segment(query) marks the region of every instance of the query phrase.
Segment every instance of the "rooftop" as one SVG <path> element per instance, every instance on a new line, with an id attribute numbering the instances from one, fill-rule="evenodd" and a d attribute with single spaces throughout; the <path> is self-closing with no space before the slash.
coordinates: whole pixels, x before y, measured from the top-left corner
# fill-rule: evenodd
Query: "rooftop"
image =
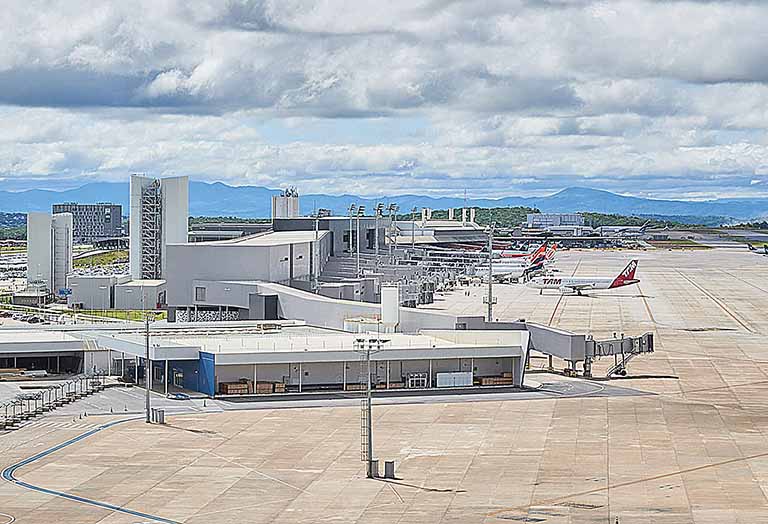
<path id="1" fill-rule="evenodd" d="M 196 347 L 205 352 L 220 354 L 237 354 L 283 352 L 350 351 L 356 349 L 356 340 L 361 339 L 371 340 L 377 337 L 376 333 L 347 333 L 325 328 L 310 326 L 292 326 L 272 331 L 233 331 L 229 332 L 196 330 L 171 334 L 152 335 L 152 344 L 162 347 Z M 452 332 L 443 334 L 439 330 L 417 335 L 410 335 L 399 333 L 381 333 L 382 349 L 434 349 L 455 348 L 472 346 L 479 347 L 516 346 L 520 343 L 515 332 L 506 332 L 502 334 L 487 332 L 481 335 L 465 332 L 458 335 Z M 137 344 L 144 344 L 143 334 L 136 332 L 116 337 Z"/>
<path id="2" fill-rule="evenodd" d="M 64 332 L 56 331 L 49 331 L 38 329 L 22 328 L 16 329 L 8 327 L 4 327 L 0 332 L 0 344 L 33 343 L 64 342 L 80 342 L 77 338 Z"/>
<path id="3" fill-rule="evenodd" d="M 280 231 L 255 234 L 232 239 L 204 242 L 197 242 L 192 245 L 236 246 L 273 246 L 309 242 L 314 241 L 316 237 L 316 231 Z M 317 234 L 317 238 L 322 238 L 329 233 L 321 230 Z"/>
<path id="4" fill-rule="evenodd" d="M 166 281 L 161 279 L 160 280 L 154 279 L 141 279 L 137 280 L 131 280 L 117 285 L 120 287 L 154 287 L 164 285 L 166 284 Z"/>

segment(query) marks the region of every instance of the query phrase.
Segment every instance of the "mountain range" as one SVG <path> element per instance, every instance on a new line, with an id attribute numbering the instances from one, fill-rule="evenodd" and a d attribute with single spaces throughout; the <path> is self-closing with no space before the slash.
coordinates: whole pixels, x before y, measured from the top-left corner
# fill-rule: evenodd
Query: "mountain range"
<path id="1" fill-rule="evenodd" d="M 467 199 L 467 205 L 477 207 L 498 207 L 525 206 L 538 208 L 543 212 L 570 212 L 587 211 L 628 215 L 653 215 L 703 217 L 713 216 L 743 220 L 768 216 L 768 198 L 734 198 L 699 201 L 653 199 L 620 195 L 606 191 L 579 187 L 572 187 L 547 196 L 533 197 L 507 197 L 496 199 Z M 211 183 L 191 181 L 189 194 L 190 214 L 194 216 L 235 216 L 245 218 L 269 218 L 271 211 L 271 197 L 280 191 L 256 186 L 230 186 L 220 182 Z M 21 191 L 0 191 L 0 212 L 50 211 L 53 203 L 72 202 L 86 203 L 109 202 L 123 205 L 123 214 L 128 215 L 129 183 L 93 182 L 74 189 L 59 191 L 37 189 Z M 410 212 L 413 207 L 427 207 L 435 209 L 464 206 L 464 199 L 453 197 L 432 197 L 412 194 L 369 198 L 345 195 L 307 194 L 301 196 L 300 205 L 302 214 L 309 214 L 316 208 L 330 209 L 335 215 L 346 214 L 351 203 L 362 204 L 370 211 L 379 201 L 386 205 L 392 202 L 399 204 L 401 214 Z"/>

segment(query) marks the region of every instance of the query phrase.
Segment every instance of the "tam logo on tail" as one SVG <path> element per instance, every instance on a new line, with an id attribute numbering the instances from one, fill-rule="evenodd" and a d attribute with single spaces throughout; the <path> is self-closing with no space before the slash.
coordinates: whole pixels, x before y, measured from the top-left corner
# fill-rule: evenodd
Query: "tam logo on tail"
<path id="1" fill-rule="evenodd" d="M 620 274 L 616 277 L 611 285 L 612 288 L 619 287 L 632 284 L 640 282 L 635 278 L 635 274 L 638 262 L 637 260 L 632 260 Z"/>

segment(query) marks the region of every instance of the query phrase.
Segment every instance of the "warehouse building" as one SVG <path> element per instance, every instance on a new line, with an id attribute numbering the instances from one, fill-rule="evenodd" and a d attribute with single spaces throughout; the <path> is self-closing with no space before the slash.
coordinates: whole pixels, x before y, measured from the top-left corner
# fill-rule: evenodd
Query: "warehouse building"
<path id="1" fill-rule="evenodd" d="M 149 310 L 164 309 L 166 302 L 166 282 L 162 280 L 131 280 L 128 275 L 69 275 L 67 280 L 69 293 L 67 297 L 67 306 L 74 309 L 95 310 L 107 310 L 111 309 L 126 310 Z"/>
<path id="2" fill-rule="evenodd" d="M 584 226 L 584 219 L 582 215 L 577 213 L 531 213 L 527 215 L 526 227 L 530 229 L 547 229 L 555 227 L 561 227 Z"/>

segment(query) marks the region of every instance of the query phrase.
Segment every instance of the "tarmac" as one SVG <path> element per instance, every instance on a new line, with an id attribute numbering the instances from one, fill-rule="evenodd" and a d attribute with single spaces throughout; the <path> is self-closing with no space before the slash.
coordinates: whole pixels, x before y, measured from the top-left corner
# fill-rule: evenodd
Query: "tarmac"
<path id="1" fill-rule="evenodd" d="M 649 331 L 655 333 L 656 353 L 632 360 L 627 378 L 608 381 L 589 381 L 533 372 L 526 379 L 538 390 L 481 395 L 378 399 L 373 411 L 375 456 L 397 462 L 397 481 L 367 480 L 360 457 L 360 410 L 355 399 L 322 399 L 290 404 L 179 406 L 164 426 L 146 424 L 134 413 L 49 417 L 0 438 L 0 522 L 134 523 L 139 522 L 229 523 L 273 522 L 452 523 L 538 522 L 543 523 L 704 523 L 768 523 L 768 349 L 764 341 L 768 328 L 768 259 L 742 249 L 720 248 L 702 251 L 567 251 L 558 256 L 557 266 L 563 274 L 613 276 L 632 258 L 639 258 L 638 286 L 571 297 L 516 285 L 496 285 L 494 317 L 503 320 L 525 319 L 607 338 L 617 334 L 637 335 Z M 466 314 L 484 313 L 485 286 L 445 294 L 431 307 Z M 612 359 L 597 362 L 594 376 L 604 373 Z M 108 396 L 88 399 L 104 407 L 114 401 Z"/>

